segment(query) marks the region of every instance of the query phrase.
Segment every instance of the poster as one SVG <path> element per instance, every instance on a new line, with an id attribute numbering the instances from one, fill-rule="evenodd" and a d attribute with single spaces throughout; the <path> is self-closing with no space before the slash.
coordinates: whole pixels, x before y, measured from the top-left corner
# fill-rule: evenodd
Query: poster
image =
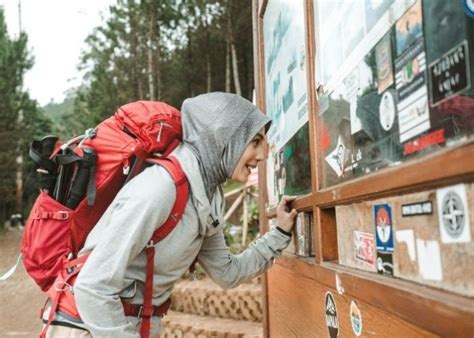
<path id="1" fill-rule="evenodd" d="M 392 62 L 392 56 L 391 49 L 392 51 L 391 43 L 390 34 L 388 34 L 375 46 L 375 53 L 377 69 L 378 89 L 378 94 L 380 94 L 393 84 L 394 79 L 393 75 Z"/>
<path id="2" fill-rule="evenodd" d="M 474 38 L 474 21 L 465 11 L 462 1 L 424 0 L 423 5 L 425 44 L 428 68 L 430 113 L 432 130 L 443 129 L 447 145 L 474 134 L 474 120 L 472 113 L 474 106 L 474 89 L 472 83 L 474 71 L 474 59 L 472 53 Z M 465 50 L 467 55 L 463 55 Z"/>
<path id="3" fill-rule="evenodd" d="M 308 120 L 307 97 L 306 66 L 304 22 L 303 0 L 297 6 L 293 0 L 276 0 L 269 3 L 265 11 L 263 29 L 264 37 L 266 93 L 266 109 L 273 122 L 267 136 L 269 144 L 279 150 L 283 147 Z"/>
<path id="4" fill-rule="evenodd" d="M 393 0 L 332 0 L 320 1 L 314 0 L 315 11 L 317 55 L 316 76 L 317 84 L 324 84 L 328 92 L 335 90 L 353 69 L 354 65 L 360 63 L 368 52 L 382 39 L 391 28 L 394 22 L 409 8 L 414 4 L 414 0 L 397 1 Z"/>
<path id="5" fill-rule="evenodd" d="M 417 0 L 413 6 L 397 21 L 396 25 L 397 37 L 396 35 L 397 47 L 397 55 L 401 54 L 409 47 L 419 39 L 422 35 L 423 28 L 422 23 L 422 7 L 421 0 Z"/>
<path id="6" fill-rule="evenodd" d="M 269 207 L 275 207 L 283 195 L 301 195 L 311 192 L 311 171 L 309 141 L 309 124 L 307 123 L 278 151 L 274 145 L 270 145 L 267 163 L 267 188 L 269 200 Z"/>

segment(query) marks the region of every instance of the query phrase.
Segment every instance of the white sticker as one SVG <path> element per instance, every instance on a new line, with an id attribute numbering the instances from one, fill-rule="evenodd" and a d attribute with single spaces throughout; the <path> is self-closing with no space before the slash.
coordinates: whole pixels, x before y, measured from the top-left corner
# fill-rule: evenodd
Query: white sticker
<path id="1" fill-rule="evenodd" d="M 437 191 L 437 199 L 439 223 L 442 243 L 456 243 L 471 242 L 470 223 L 468 206 L 467 202 L 466 189 L 464 183 L 436 190 Z"/>
<path id="2" fill-rule="evenodd" d="M 340 295 L 344 294 L 345 290 L 342 284 L 342 282 L 338 274 L 336 272 L 336 288 L 338 292 Z"/>
<path id="3" fill-rule="evenodd" d="M 335 148 L 332 152 L 327 155 L 325 159 L 338 176 L 339 178 L 344 173 L 346 157 L 346 148 L 344 144 L 342 143 L 342 139 L 339 135 L 337 144 Z"/>
<path id="4" fill-rule="evenodd" d="M 428 241 L 417 239 L 416 244 L 418 255 L 418 264 L 419 272 L 421 276 L 424 280 L 442 281 L 443 277 L 439 244 L 437 241 Z"/>
<path id="5" fill-rule="evenodd" d="M 385 131 L 389 131 L 392 127 L 395 120 L 396 111 L 395 108 L 395 104 L 393 96 L 388 90 L 382 96 L 379 108 L 380 119 L 380 123 L 382 127 Z"/>
<path id="6" fill-rule="evenodd" d="M 414 233 L 413 230 L 398 230 L 400 231 L 396 231 L 396 238 L 397 242 L 402 242 L 406 243 L 409 256 L 412 262 L 416 260 Z"/>

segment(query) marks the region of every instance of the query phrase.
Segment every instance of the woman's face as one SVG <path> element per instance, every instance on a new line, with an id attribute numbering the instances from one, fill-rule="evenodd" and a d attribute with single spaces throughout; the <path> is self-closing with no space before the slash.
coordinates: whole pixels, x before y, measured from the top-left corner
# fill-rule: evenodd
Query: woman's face
<path id="1" fill-rule="evenodd" d="M 265 139 L 264 128 L 262 128 L 247 146 L 244 151 L 231 177 L 234 180 L 242 183 L 246 183 L 251 172 L 251 169 L 257 167 L 258 162 L 265 159 Z"/>

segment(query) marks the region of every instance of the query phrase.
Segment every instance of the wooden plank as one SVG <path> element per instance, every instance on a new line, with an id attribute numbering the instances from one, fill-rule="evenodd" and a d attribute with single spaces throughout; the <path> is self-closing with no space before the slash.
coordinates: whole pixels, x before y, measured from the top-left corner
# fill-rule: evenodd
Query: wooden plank
<path id="1" fill-rule="evenodd" d="M 338 258 L 338 242 L 336 221 L 335 208 L 324 209 L 314 208 L 318 210 L 320 223 L 321 241 L 319 245 L 321 252 L 321 261 L 336 261 Z"/>
<path id="2" fill-rule="evenodd" d="M 322 190 L 313 194 L 313 204 L 322 207 L 326 207 L 357 202 L 369 198 L 376 198 L 403 193 L 421 191 L 439 186 L 469 181 L 474 179 L 474 140 L 456 147 L 448 148 L 416 160 L 412 160 L 399 166 L 384 169 L 364 177 L 358 178 L 351 181 Z"/>
<path id="3" fill-rule="evenodd" d="M 472 267 L 474 260 L 474 242 L 456 243 L 442 243 L 438 215 L 443 212 L 438 210 L 436 189 L 426 191 L 336 207 L 339 250 L 339 263 L 348 267 L 376 272 L 375 226 L 373 206 L 383 204 L 390 206 L 392 217 L 393 254 L 394 276 L 419 283 L 470 297 L 474 297 L 474 271 Z M 355 252 L 353 236 L 354 231 L 362 231 L 374 237 L 372 265 L 355 259 Z M 430 242 L 438 248 L 438 257 L 434 257 L 432 253 L 429 258 L 431 266 L 439 268 L 439 279 L 430 277 L 426 278 L 420 270 L 426 263 L 421 262 L 423 253 L 422 247 L 415 244 L 420 240 L 424 243 Z M 429 214 L 406 217 L 402 217 L 402 205 L 416 203 L 419 202 L 427 202 L 431 203 L 432 212 Z M 466 196 L 468 205 L 474 205 L 474 184 L 465 184 Z M 411 234 L 411 240 L 397 241 L 397 234 Z M 470 217 L 470 224 L 465 225 L 470 228 L 470 232 L 474 234 L 474 219 Z"/>
<path id="4" fill-rule="evenodd" d="M 442 336 L 457 337 L 463 337 L 468 333 L 472 336 L 474 332 L 474 300 L 469 298 L 410 282 L 366 272 L 359 271 L 341 266 L 335 263 L 324 263 L 317 265 L 309 260 L 296 259 L 295 257 L 283 256 L 276 261 L 278 265 L 290 271 L 286 274 L 296 274 L 299 280 L 309 280 L 314 284 L 323 284 L 332 289 L 336 289 L 336 274 L 344 290 L 344 295 L 353 297 L 391 313 L 413 324 Z M 278 284 L 278 280 L 269 280 L 269 287 L 275 287 L 271 283 Z M 276 295 L 269 293 L 269 306 L 271 306 L 271 300 Z"/>
<path id="5" fill-rule="evenodd" d="M 362 337 L 374 336 L 383 337 L 395 336 L 400 337 L 436 337 L 436 335 L 415 326 L 385 311 L 354 297 L 350 297 L 346 294 L 341 295 L 334 289 L 300 275 L 290 269 L 279 266 L 275 266 L 268 274 L 269 316 L 269 323 L 273 337 L 328 337 L 325 314 L 325 298 L 326 292 L 330 291 L 335 299 L 339 324 L 339 337 L 350 337 L 354 335 L 352 329 L 349 310 L 351 301 L 356 300 L 362 315 Z"/>
<path id="6" fill-rule="evenodd" d="M 298 198 L 289 205 L 291 206 L 289 207 L 297 209 L 300 213 L 300 211 L 304 211 L 311 210 L 313 205 L 313 197 L 311 194 L 307 194 L 309 195 L 298 196 Z M 267 208 L 266 210 L 265 217 L 269 218 L 273 218 L 276 217 L 276 207 L 274 208 Z"/>

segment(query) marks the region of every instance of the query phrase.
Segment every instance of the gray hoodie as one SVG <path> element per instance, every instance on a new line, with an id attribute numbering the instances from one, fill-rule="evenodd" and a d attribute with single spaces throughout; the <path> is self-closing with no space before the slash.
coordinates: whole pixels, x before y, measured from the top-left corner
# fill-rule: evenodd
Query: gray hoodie
<path id="1" fill-rule="evenodd" d="M 211 278 L 223 288 L 231 288 L 260 274 L 270 267 L 273 261 L 289 243 L 290 238 L 274 228 L 251 245 L 242 253 L 236 256 L 230 253 L 224 241 L 223 228 L 224 198 L 219 185 L 231 173 L 249 141 L 269 121 L 247 101 L 235 95 L 219 93 L 211 93 L 187 100 L 183 106 L 184 142 L 173 153 L 180 163 L 187 177 L 190 187 L 190 195 L 183 217 L 172 232 L 155 246 L 153 305 L 160 305 L 169 298 L 174 284 L 188 269 L 196 256 Z M 89 236 L 81 253 L 92 252 L 79 275 L 74 288 L 77 305 L 85 327 L 96 337 L 139 337 L 139 322 L 137 318 L 124 316 L 121 298 L 133 304 L 142 304 L 145 276 L 146 256 L 144 249 L 155 230 L 167 219 L 176 198 L 175 185 L 168 173 L 161 167 L 155 165 L 146 169 L 131 181 L 121 190 Z M 159 332 L 159 318 L 153 318 L 153 335 Z M 211 225 L 214 219 L 220 221 L 218 226 Z M 207 197 L 212 191 L 212 201 Z M 199 109 L 194 110 L 194 102 Z"/>

